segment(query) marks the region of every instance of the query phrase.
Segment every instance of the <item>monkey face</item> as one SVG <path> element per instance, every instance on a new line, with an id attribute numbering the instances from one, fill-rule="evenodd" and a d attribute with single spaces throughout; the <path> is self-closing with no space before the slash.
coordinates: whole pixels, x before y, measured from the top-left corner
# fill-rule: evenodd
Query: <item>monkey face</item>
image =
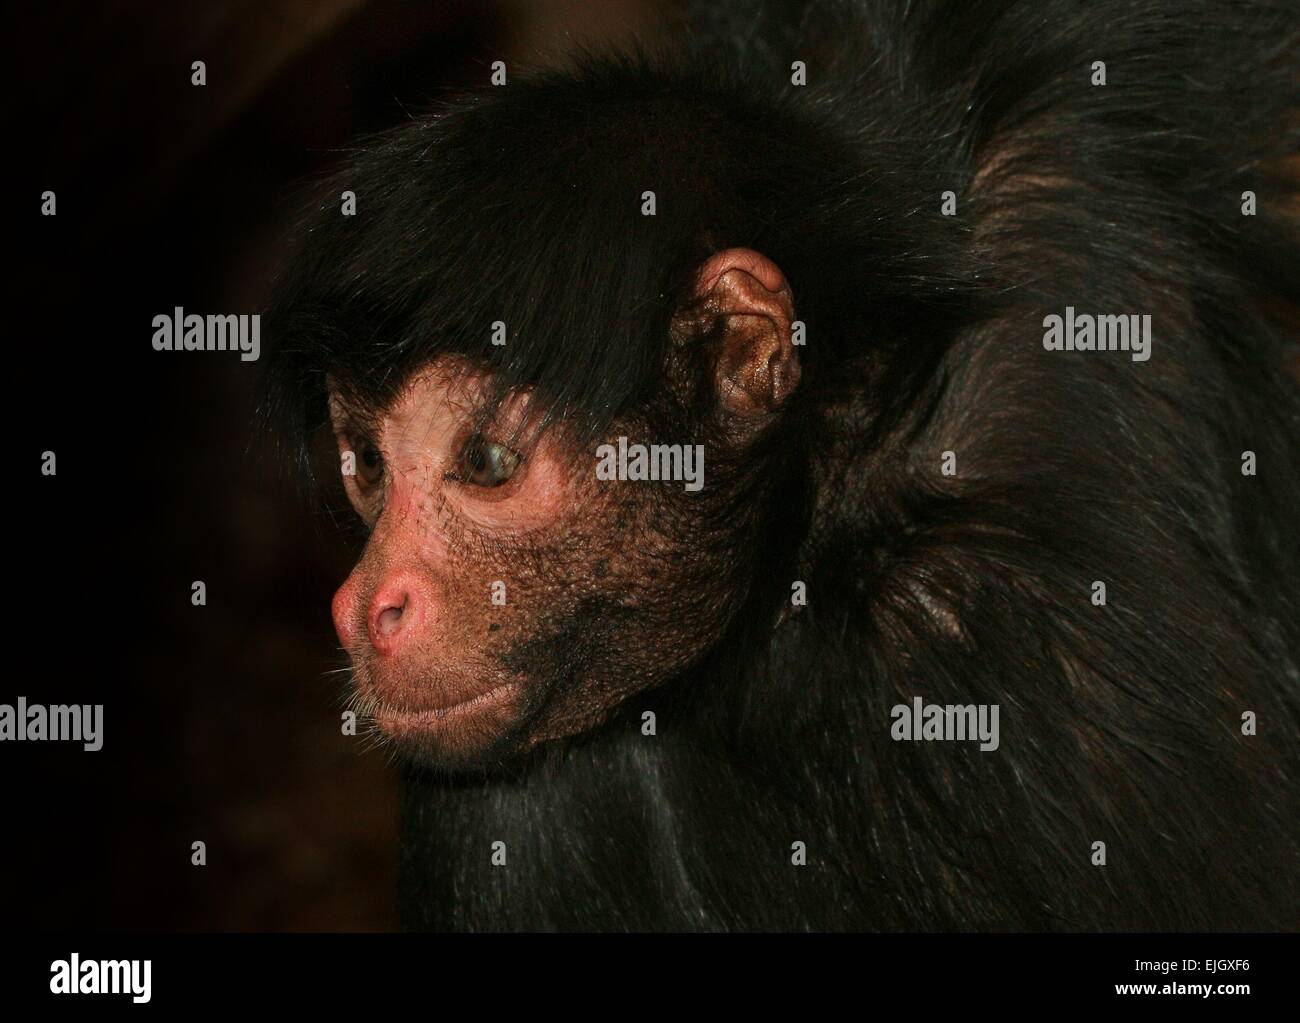
<path id="1" fill-rule="evenodd" d="M 544 418 L 526 392 L 488 403 L 491 380 L 464 357 L 441 354 L 416 372 L 383 410 L 358 411 L 331 385 L 330 410 L 349 500 L 371 533 L 363 556 L 332 602 L 338 637 L 352 659 L 359 707 L 402 751 L 439 766 L 478 765 L 529 751 L 543 741 L 571 737 L 604 720 L 627 697 L 678 676 L 716 644 L 748 595 L 747 568 L 753 564 L 754 482 L 768 475 L 752 458 L 754 443 L 777 419 L 800 374 L 791 339 L 791 292 L 778 268 L 753 251 L 735 248 L 717 254 L 700 269 L 694 293 L 674 323 L 672 366 L 663 396 L 614 423 L 623 452 L 632 434 L 662 449 L 687 441 L 697 467 L 685 480 L 601 472 L 610 455 L 581 450 L 564 426 L 539 429 Z M 713 467 L 706 487 L 703 469 L 706 447 Z"/>
<path id="2" fill-rule="evenodd" d="M 336 630 L 351 659 L 358 707 L 398 749 L 420 761 L 446 766 L 478 764 L 528 751 L 542 741 L 575 735 L 603 719 L 623 698 L 677 673 L 711 644 L 725 623 L 729 595 L 724 554 L 707 537 L 708 501 L 678 484 L 597 480 L 596 457 L 572 450 L 560 430 L 537 431 L 527 395 L 507 398 L 489 427 L 476 426 L 487 380 L 460 360 L 444 356 L 416 375 L 391 406 L 378 415 L 358 415 L 332 390 L 330 408 L 349 500 L 370 531 L 365 552 L 332 601 Z"/>

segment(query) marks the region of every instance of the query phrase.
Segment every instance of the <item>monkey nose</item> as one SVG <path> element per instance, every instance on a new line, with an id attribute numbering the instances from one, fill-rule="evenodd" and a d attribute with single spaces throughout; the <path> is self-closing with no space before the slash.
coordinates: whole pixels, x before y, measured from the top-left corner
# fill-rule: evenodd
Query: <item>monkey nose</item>
<path id="1" fill-rule="evenodd" d="M 399 578 L 381 584 L 371 601 L 366 620 L 369 639 L 373 649 L 380 654 L 392 654 L 398 651 L 409 636 L 413 634 L 419 618 L 419 603 L 415 595 L 415 588 L 407 585 Z"/>

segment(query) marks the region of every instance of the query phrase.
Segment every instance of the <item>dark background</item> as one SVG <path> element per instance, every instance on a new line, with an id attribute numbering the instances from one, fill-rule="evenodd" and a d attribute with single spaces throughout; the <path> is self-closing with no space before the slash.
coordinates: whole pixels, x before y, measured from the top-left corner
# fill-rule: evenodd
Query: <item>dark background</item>
<path id="1" fill-rule="evenodd" d="M 0 90 L 6 147 L 5 412 L 21 438 L 9 477 L 8 668 L 0 682 L 0 703 L 104 703 L 104 750 L 90 754 L 74 743 L 0 743 L 0 843 L 6 863 L 0 913 L 48 928 L 271 930 L 375 930 L 395 927 L 396 781 L 387 757 L 340 733 L 342 657 L 329 618 L 329 599 L 350 568 L 350 552 L 326 516 L 304 505 L 281 479 L 253 429 L 258 367 L 231 353 L 153 352 L 151 318 L 179 306 L 196 313 L 252 313 L 262 309 L 300 188 L 366 134 L 403 122 L 452 90 L 487 84 L 492 60 L 505 60 L 510 70 L 557 62 L 570 50 L 633 37 L 649 43 L 677 14 L 672 0 L 419 0 L 192 0 L 39 4 L 0 25 L 11 80 Z M 58 456 L 58 476 L 40 476 L 38 460 L 47 449 Z M 58 216 L 40 217 L 40 194 L 56 191 Z M 190 844 L 207 844 L 208 866 L 190 866 Z M 207 62 L 207 86 L 190 85 L 193 60 Z M 207 583 L 207 607 L 190 604 L 194 580 Z"/>

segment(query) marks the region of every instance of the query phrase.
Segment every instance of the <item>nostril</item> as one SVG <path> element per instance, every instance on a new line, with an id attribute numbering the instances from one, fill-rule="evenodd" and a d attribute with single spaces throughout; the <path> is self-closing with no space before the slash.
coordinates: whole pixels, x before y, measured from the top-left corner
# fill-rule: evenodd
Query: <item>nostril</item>
<path id="1" fill-rule="evenodd" d="M 407 585 L 390 583 L 379 590 L 372 599 L 367 622 L 370 642 L 373 649 L 381 654 L 394 653 L 406 638 L 417 626 L 417 603 L 413 598 L 411 589 Z"/>
<path id="2" fill-rule="evenodd" d="M 405 600 L 401 606 L 391 606 L 382 610 L 376 618 L 376 631 L 379 636 L 388 637 L 394 634 L 399 627 L 405 606 Z"/>

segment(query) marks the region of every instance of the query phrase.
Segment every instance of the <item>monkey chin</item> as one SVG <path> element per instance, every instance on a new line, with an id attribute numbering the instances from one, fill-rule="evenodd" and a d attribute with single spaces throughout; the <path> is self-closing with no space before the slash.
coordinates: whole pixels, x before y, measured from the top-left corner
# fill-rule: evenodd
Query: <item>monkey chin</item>
<path id="1" fill-rule="evenodd" d="M 371 721 L 396 755 L 414 765 L 449 771 L 475 770 L 510 760 L 529 751 L 535 743 L 531 741 L 528 727 L 532 717 L 526 684 L 519 681 L 506 681 L 464 700 L 444 706 L 414 709 L 396 706 L 382 700 L 366 682 L 357 679 Z"/>

